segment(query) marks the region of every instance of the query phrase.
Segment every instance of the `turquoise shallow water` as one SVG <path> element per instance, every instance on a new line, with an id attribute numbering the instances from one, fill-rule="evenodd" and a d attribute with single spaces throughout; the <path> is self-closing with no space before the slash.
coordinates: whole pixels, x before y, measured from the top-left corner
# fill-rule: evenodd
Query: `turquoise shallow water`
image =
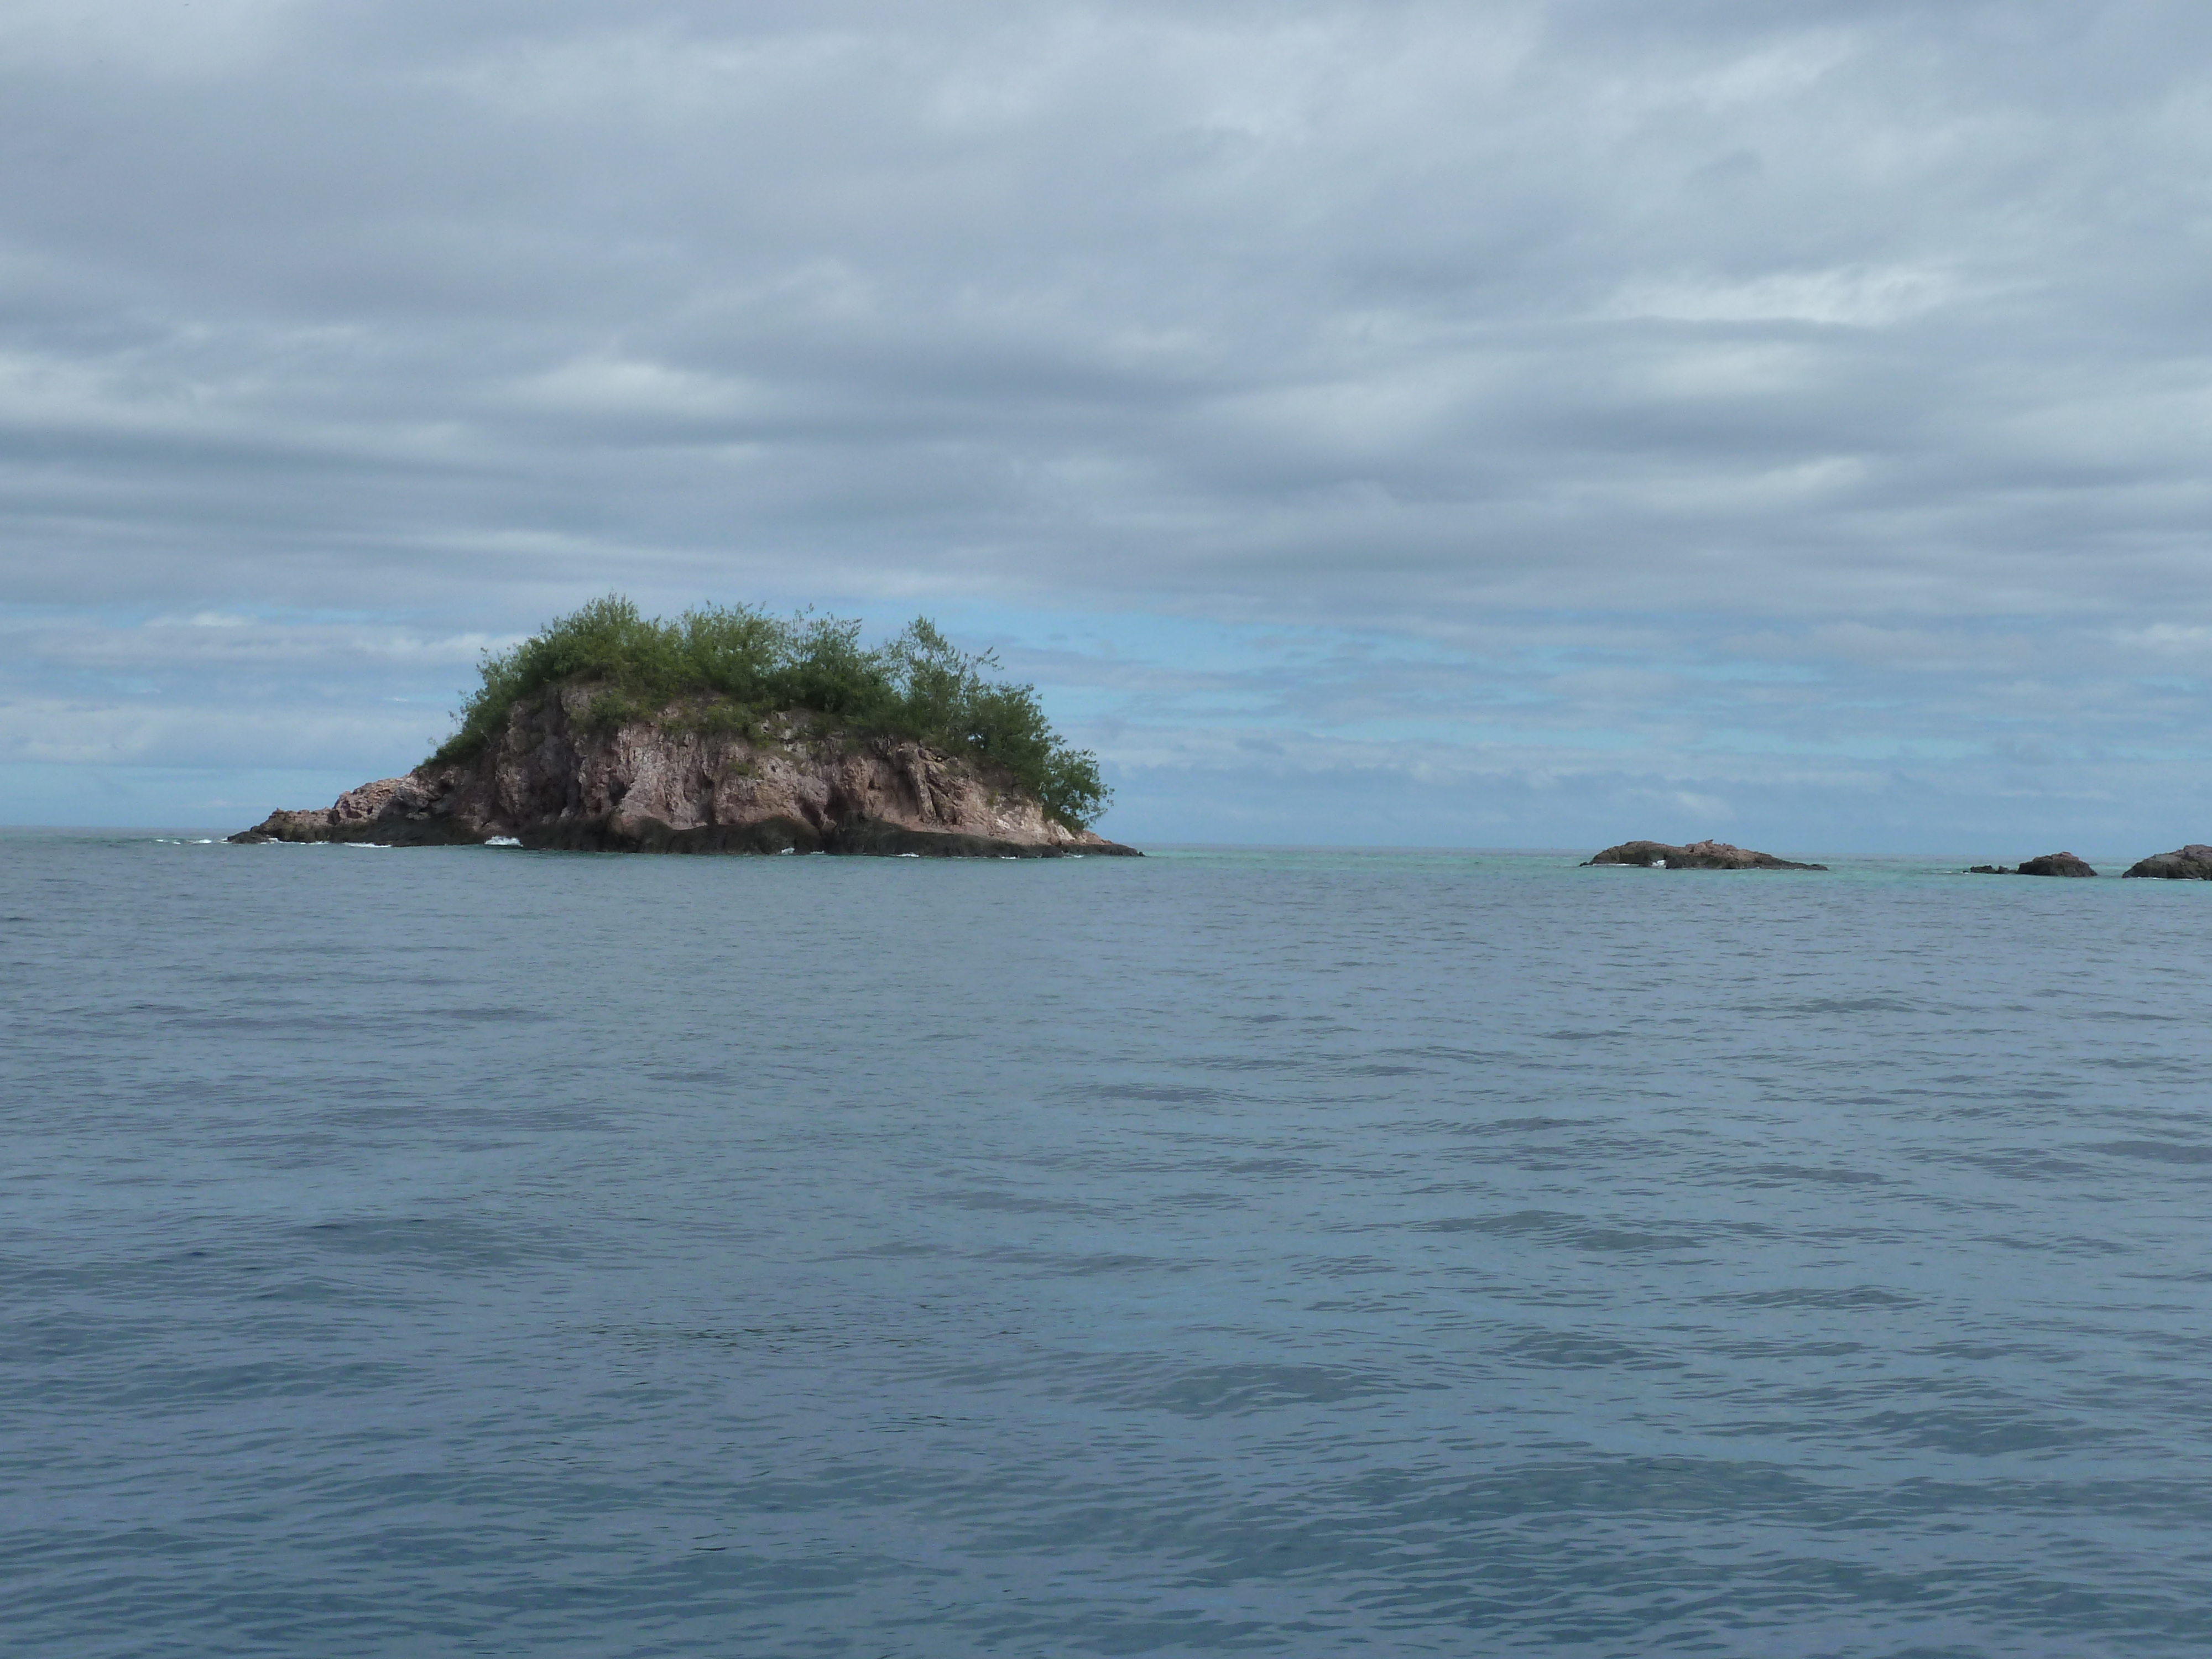
<path id="1" fill-rule="evenodd" d="M 2147 1655 L 2212 1649 L 2212 1051 L 2204 975 L 2212 887 L 1966 878 L 1907 860 L 1847 863 L 1826 876 L 1588 871 L 1544 855 L 1217 853 L 1045 863 L 582 857 L 493 850 L 185 846 L 125 835 L 0 840 L 0 1621 L 20 1651 L 81 1655 Z"/>

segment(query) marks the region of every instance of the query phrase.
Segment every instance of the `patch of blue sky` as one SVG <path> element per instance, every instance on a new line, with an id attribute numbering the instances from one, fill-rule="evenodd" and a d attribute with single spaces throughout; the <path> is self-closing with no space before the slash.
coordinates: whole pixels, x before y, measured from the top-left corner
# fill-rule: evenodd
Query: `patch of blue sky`
<path id="1" fill-rule="evenodd" d="M 1666 665 L 1666 672 L 1687 679 L 1736 684 L 1813 684 L 1827 683 L 1832 677 L 1828 672 L 1808 665 L 1753 661 L 1733 661 L 1716 663 L 1673 663 Z"/>
<path id="2" fill-rule="evenodd" d="M 1149 696 L 1132 701 L 1124 697 L 1112 711 L 1127 718 L 1189 726 L 1230 720 L 1240 726 L 1288 730 L 1309 729 L 1316 723 L 1261 692 L 1212 691 L 1203 694 L 1187 694 L 1170 698 Z M 1049 700 L 1055 709 L 1067 708 L 1077 701 L 1073 696 L 1058 692 Z"/>
<path id="3" fill-rule="evenodd" d="M 996 647 L 1012 664 L 1016 655 L 1042 665 L 1044 659 L 1066 656 L 1170 667 L 1182 672 L 1228 673 L 1321 662 L 1460 665 L 1468 661 L 1464 654 L 1432 641 L 1395 632 L 1206 619 L 1153 611 L 1037 609 L 992 601 L 962 600 L 915 607 L 963 644 Z M 907 614 L 888 615 L 881 605 L 869 607 L 869 633 L 888 635 L 908 621 Z"/>
<path id="4" fill-rule="evenodd" d="M 81 668 L 58 668 L 52 671 L 48 682 L 54 690 L 68 694 L 131 699 L 163 696 L 167 689 L 159 680 L 142 673 L 114 672 Z"/>
<path id="5" fill-rule="evenodd" d="M 2212 744 L 2189 746 L 2172 744 L 2126 744 L 2114 746 L 2101 752 L 2100 758 L 2118 762 L 2203 764 L 2212 761 Z"/>
<path id="6" fill-rule="evenodd" d="M 1650 739 L 1644 734 L 1612 727 L 1559 728 L 1502 725 L 1482 721 L 1407 717 L 1403 719 L 1380 719 L 1332 724 L 1324 728 L 1328 737 L 1343 741 L 1432 744 L 1440 747 L 1538 749 L 1617 754 L 1632 752 L 1650 747 Z"/>
<path id="7" fill-rule="evenodd" d="M 0 762 L 0 799 L 6 802 L 5 820 L 11 824 L 217 828 L 227 833 L 260 819 L 274 806 L 322 805 L 363 780 L 349 769 L 204 769 L 128 765 L 85 765 L 38 762 Z"/>
<path id="8" fill-rule="evenodd" d="M 1686 745 L 1688 752 L 1709 755 L 1762 755 L 1805 759 L 1821 758 L 1877 762 L 1931 762 L 1984 759 L 1989 754 L 1989 745 L 1948 738 L 1896 736 L 1826 740 L 1796 738 L 1778 733 L 1727 729 L 1707 732 Z"/>

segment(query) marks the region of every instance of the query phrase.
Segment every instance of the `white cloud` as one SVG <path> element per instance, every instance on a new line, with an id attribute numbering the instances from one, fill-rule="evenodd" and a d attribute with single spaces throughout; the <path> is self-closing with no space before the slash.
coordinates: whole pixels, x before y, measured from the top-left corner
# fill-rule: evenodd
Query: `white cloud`
<path id="1" fill-rule="evenodd" d="M 1927 268 L 1887 267 L 1773 273 L 1743 281 L 1686 277 L 1632 279 L 1601 314 L 1613 318 L 1718 323 L 1793 321 L 1831 326 L 1879 328 L 1924 315 L 1957 298 L 1959 285 L 1948 273 Z"/>
<path id="2" fill-rule="evenodd" d="M 2148 653 L 2159 659 L 2203 659 L 2212 656 L 2212 625 L 2156 623 L 2140 628 L 2115 629 L 2113 639 L 2122 651 Z"/>
<path id="3" fill-rule="evenodd" d="M 748 408 L 765 413 L 764 400 L 724 380 L 653 362 L 604 352 L 573 359 L 522 383 L 516 397 L 525 406 L 588 416 L 663 416 L 698 417 L 734 415 Z"/>
<path id="4" fill-rule="evenodd" d="M 132 75 L 165 79 L 232 75 L 266 60 L 287 18 L 314 0 L 11 0 L 0 13 L 0 66 L 82 71 L 125 70 Z"/>

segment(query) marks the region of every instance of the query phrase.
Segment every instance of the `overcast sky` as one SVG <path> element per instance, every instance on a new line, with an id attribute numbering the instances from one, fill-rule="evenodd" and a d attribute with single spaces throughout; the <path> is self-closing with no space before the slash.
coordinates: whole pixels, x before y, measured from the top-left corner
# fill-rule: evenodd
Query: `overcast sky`
<path id="1" fill-rule="evenodd" d="M 819 605 L 887 631 L 919 611 L 1005 657 L 1119 786 L 1107 830 L 1132 838 L 1565 846 L 1709 835 L 1780 849 L 2143 853 L 2211 837 L 2212 9 L 2186 3 L 1586 0 L 1586 3 L 564 3 L 562 0 L 9 0 L 0 7 L 0 822 L 240 823 L 410 766 L 445 732 L 478 651 L 609 589 L 665 611 L 704 599 Z"/>

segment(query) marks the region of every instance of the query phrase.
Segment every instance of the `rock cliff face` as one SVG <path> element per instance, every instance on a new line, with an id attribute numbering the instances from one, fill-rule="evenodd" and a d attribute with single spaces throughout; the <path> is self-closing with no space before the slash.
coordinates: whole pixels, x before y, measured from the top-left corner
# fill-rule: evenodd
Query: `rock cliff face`
<path id="1" fill-rule="evenodd" d="M 2128 869 L 2124 875 L 2129 878 L 2158 878 L 2173 879 L 2212 879 L 2212 845 L 2190 844 L 2174 851 L 2146 858 Z"/>
<path id="2" fill-rule="evenodd" d="M 1790 862 L 1770 854 L 1709 840 L 1678 847 L 1649 841 L 1635 841 L 1607 848 L 1586 862 L 1584 866 L 1624 865 L 1664 868 L 1826 870 L 1825 865 Z"/>
<path id="3" fill-rule="evenodd" d="M 592 720 L 592 687 L 568 685 L 516 705 L 501 735 L 470 760 L 426 763 L 407 775 L 361 785 L 324 810 L 279 811 L 232 841 L 349 842 L 396 844 L 473 844 L 508 837 L 527 847 L 583 850 L 726 853 L 828 853 L 993 857 L 1054 857 L 1083 854 L 1134 855 L 1134 850 L 1061 824 L 998 768 L 902 740 L 860 737 L 809 711 L 787 711 L 742 726 L 719 699 L 687 699 L 648 719 L 605 728 Z"/>

